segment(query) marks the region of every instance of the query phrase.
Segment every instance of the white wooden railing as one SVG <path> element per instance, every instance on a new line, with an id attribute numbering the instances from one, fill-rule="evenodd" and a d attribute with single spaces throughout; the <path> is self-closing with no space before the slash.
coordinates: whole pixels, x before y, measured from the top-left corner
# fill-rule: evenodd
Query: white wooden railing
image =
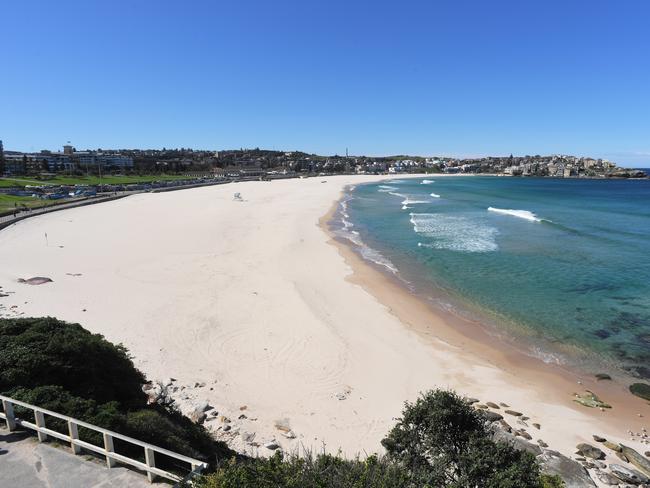
<path id="1" fill-rule="evenodd" d="M 36 431 L 39 441 L 43 442 L 50 436 L 70 444 L 73 454 L 79 454 L 82 448 L 95 452 L 105 457 L 108 469 L 114 467 L 117 462 L 133 466 L 147 473 L 148 478 L 151 483 L 156 475 L 177 482 L 190 479 L 207 467 L 206 463 L 124 435 L 45 409 L 1 395 L 0 396 L 3 410 L 0 414 L 0 418 L 5 420 L 9 431 L 13 431 L 18 426 Z M 155 452 L 187 464 L 189 469 L 187 476 L 183 477 L 156 467 L 155 458 Z M 114 450 L 113 439 L 119 439 L 125 442 L 144 448 L 145 463 L 117 453 Z M 79 439 L 78 426 L 103 434 L 103 447 L 92 444 Z M 67 422 L 68 428 L 68 435 L 46 428 L 46 416 L 54 417 Z M 14 405 L 26 408 L 32 411 L 35 419 L 35 424 L 14 415 Z"/>

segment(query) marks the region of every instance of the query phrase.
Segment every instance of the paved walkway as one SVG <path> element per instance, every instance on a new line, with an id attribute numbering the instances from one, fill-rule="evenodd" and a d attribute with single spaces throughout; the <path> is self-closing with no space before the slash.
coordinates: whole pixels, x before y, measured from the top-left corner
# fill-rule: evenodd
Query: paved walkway
<path id="1" fill-rule="evenodd" d="M 102 461 L 81 454 L 76 456 L 63 447 L 58 447 L 48 443 L 39 443 L 35 437 L 23 432 L 11 432 L 0 427 L 0 487 L 7 488 L 152 488 L 145 475 L 120 466 L 110 469 Z M 164 487 L 169 485 L 157 483 L 152 486 Z"/>

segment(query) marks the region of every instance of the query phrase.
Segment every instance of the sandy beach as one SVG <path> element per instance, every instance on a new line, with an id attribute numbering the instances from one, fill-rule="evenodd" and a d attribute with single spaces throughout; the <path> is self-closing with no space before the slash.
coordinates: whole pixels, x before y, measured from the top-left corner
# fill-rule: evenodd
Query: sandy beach
<path id="1" fill-rule="evenodd" d="M 116 343 L 124 343 L 147 378 L 171 383 L 174 398 L 185 412 L 199 401 L 207 401 L 219 415 L 209 415 L 205 425 L 238 450 L 270 454 L 267 449 L 250 445 L 252 439 L 261 446 L 274 438 L 286 450 L 301 448 L 342 450 L 347 455 L 380 451 L 380 441 L 400 414 L 404 400 L 414 400 L 420 391 L 442 386 L 482 401 L 504 402 L 542 426 L 527 431 L 556 449 L 571 456 L 578 442 L 591 442 L 594 433 L 644 452 L 648 447 L 629 437 L 628 430 L 639 432 L 650 415 L 647 403 L 630 395 L 623 385 L 580 376 L 505 348 L 477 326 L 432 309 L 329 235 L 326 223 L 346 185 L 379 180 L 377 176 L 339 176 L 333 177 L 238 183 L 165 193 L 136 195 L 116 201 L 37 216 L 0 231 L 0 286 L 8 296 L 0 298 L 1 316 L 51 316 L 78 323 Z M 603 412 L 574 404 L 571 393 L 591 389 L 614 407 Z M 31 286 L 16 281 L 36 276 L 52 278 L 52 283 Z M 276 426 L 290 428 L 297 438 L 287 439 Z M 233 201 L 234 192 L 241 192 L 244 201 Z M 514 426 L 515 417 L 504 416 Z M 228 432 L 223 417 L 230 419 Z"/>

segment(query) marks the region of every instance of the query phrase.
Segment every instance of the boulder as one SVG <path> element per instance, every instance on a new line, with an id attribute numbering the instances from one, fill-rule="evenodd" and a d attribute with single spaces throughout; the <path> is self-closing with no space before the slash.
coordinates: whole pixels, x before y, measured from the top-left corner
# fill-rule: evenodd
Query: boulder
<path id="1" fill-rule="evenodd" d="M 526 451 L 536 456 L 542 455 L 542 450 L 540 446 L 528 442 L 522 438 L 514 435 L 510 433 L 504 431 L 500 429 L 495 429 L 493 435 L 493 440 L 496 442 L 501 442 L 510 444 L 516 449 Z"/>
<path id="2" fill-rule="evenodd" d="M 621 447 L 617 444 L 610 441 L 606 441 L 602 444 L 606 447 L 614 451 L 619 452 L 621 451 Z"/>
<path id="3" fill-rule="evenodd" d="M 631 463 L 640 471 L 646 476 L 650 477 L 650 460 L 646 459 L 643 455 L 631 448 L 621 444 L 622 454 L 626 456 Z"/>
<path id="4" fill-rule="evenodd" d="M 275 450 L 279 448 L 280 446 L 275 441 L 271 441 L 269 442 L 264 444 L 264 447 L 267 449 L 271 450 Z"/>
<path id="5" fill-rule="evenodd" d="M 606 441 L 606 439 L 602 437 L 597 435 L 593 435 L 592 438 L 593 436 L 594 441 L 601 443 L 607 442 Z"/>
<path id="6" fill-rule="evenodd" d="M 204 411 L 196 409 L 194 409 L 189 413 L 188 417 L 195 423 L 199 424 L 203 424 L 204 423 L 207 416 L 206 415 Z"/>
<path id="7" fill-rule="evenodd" d="M 482 415 L 490 422 L 495 422 L 499 421 L 503 419 L 503 416 L 495 412 L 485 410 L 487 411 L 482 411 Z"/>
<path id="8" fill-rule="evenodd" d="M 470 405 L 474 404 L 479 402 L 479 399 L 473 398 L 469 397 L 471 398 L 466 398 L 464 399 L 465 403 L 466 403 Z"/>
<path id="9" fill-rule="evenodd" d="M 581 455 L 596 460 L 605 458 L 605 453 L 600 449 L 589 444 L 585 443 L 581 443 L 576 446 L 577 450 Z"/>
<path id="10" fill-rule="evenodd" d="M 617 485 L 620 483 L 620 479 L 610 473 L 599 470 L 595 471 L 596 478 L 604 485 Z"/>
<path id="11" fill-rule="evenodd" d="M 599 373 L 595 375 L 595 376 L 598 381 L 605 380 L 610 380 L 612 379 L 610 375 L 605 373 Z"/>
<path id="12" fill-rule="evenodd" d="M 500 409 L 499 405 L 493 402 L 486 402 L 486 405 L 491 408 L 496 409 Z"/>
<path id="13" fill-rule="evenodd" d="M 635 470 L 629 469 L 621 465 L 617 464 L 610 464 L 609 468 L 613 474 L 615 476 L 620 480 L 627 483 L 631 483 L 636 485 L 649 482 L 650 480 L 648 477 L 639 472 Z"/>
<path id="14" fill-rule="evenodd" d="M 511 415 L 519 417 L 523 415 L 522 413 L 512 410 L 505 410 L 505 413 Z"/>
<path id="15" fill-rule="evenodd" d="M 561 477 L 565 484 L 566 488 L 577 488 L 594 487 L 596 486 L 586 469 L 579 463 L 567 457 L 556 451 L 550 450 L 546 450 L 537 458 L 540 463 L 542 472 L 551 475 L 557 475 Z"/>
<path id="16" fill-rule="evenodd" d="M 629 389 L 632 394 L 639 397 L 650 401 L 650 385 L 643 383 L 635 383 L 630 385 Z"/>

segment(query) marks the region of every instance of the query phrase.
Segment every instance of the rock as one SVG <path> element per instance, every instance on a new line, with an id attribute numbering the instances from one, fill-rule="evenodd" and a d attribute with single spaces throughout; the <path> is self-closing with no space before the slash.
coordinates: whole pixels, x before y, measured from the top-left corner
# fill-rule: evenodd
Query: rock
<path id="1" fill-rule="evenodd" d="M 499 421 L 503 419 L 503 416 L 495 412 L 489 411 L 483 411 L 482 414 L 485 419 L 490 422 L 495 422 Z"/>
<path id="2" fill-rule="evenodd" d="M 617 444 L 610 441 L 606 441 L 602 444 L 606 447 L 612 450 L 617 452 L 621 452 L 621 447 Z"/>
<path id="3" fill-rule="evenodd" d="M 195 409 L 190 412 L 188 416 L 193 422 L 199 424 L 203 424 L 207 416 L 204 411 L 195 408 Z"/>
<path id="4" fill-rule="evenodd" d="M 606 442 L 606 439 L 600 436 L 596 435 L 592 435 L 593 439 L 597 442 L 602 443 Z"/>
<path id="5" fill-rule="evenodd" d="M 645 454 L 645 456 L 650 458 L 650 451 L 647 451 L 643 454 Z"/>
<path id="6" fill-rule="evenodd" d="M 195 407 L 195 410 L 202 412 L 205 412 L 212 409 L 214 407 L 211 407 L 207 401 L 202 401 L 198 403 L 197 403 Z"/>
<path id="7" fill-rule="evenodd" d="M 626 456 L 621 452 L 617 452 L 619 451 L 615 452 L 616 456 L 624 462 L 627 463 L 629 463 L 629 460 L 627 456 Z"/>
<path id="8" fill-rule="evenodd" d="M 484 404 L 476 404 L 473 406 L 477 409 L 485 410 L 488 409 L 488 406 Z"/>
<path id="9" fill-rule="evenodd" d="M 47 277 L 42 277 L 38 276 L 30 278 L 26 279 L 21 278 L 17 280 L 20 284 L 21 283 L 32 285 L 39 285 L 47 283 L 53 282 L 53 280 Z"/>
<path id="10" fill-rule="evenodd" d="M 243 432 L 241 435 L 243 441 L 248 443 L 253 442 L 253 441 L 255 437 L 256 433 Z"/>
<path id="11" fill-rule="evenodd" d="M 600 449 L 590 445 L 586 443 L 581 443 L 576 446 L 579 453 L 584 456 L 589 458 L 599 460 L 597 459 L 602 459 L 605 457 L 605 453 Z"/>
<path id="12" fill-rule="evenodd" d="M 532 436 L 527 432 L 524 430 L 522 428 L 519 432 L 519 435 L 522 437 L 527 440 L 532 440 Z"/>
<path id="13" fill-rule="evenodd" d="M 239 420 L 247 419 L 247 416 L 244 414 L 240 414 L 238 417 Z"/>
<path id="14" fill-rule="evenodd" d="M 501 442 L 511 444 L 515 448 L 519 450 L 527 451 L 535 456 L 539 456 L 542 452 L 540 446 L 534 444 L 514 435 L 499 429 L 495 429 L 493 436 L 493 440 L 496 442 Z"/>
<path id="15" fill-rule="evenodd" d="M 584 406 L 592 408 L 611 408 L 611 405 L 605 403 L 596 395 L 592 392 L 586 389 L 586 393 L 580 395 L 576 393 L 575 395 L 574 402 L 578 403 Z"/>
<path id="16" fill-rule="evenodd" d="M 505 403 L 501 402 L 500 401 L 500 406 L 505 408 L 509 408 L 509 405 Z"/>
<path id="17" fill-rule="evenodd" d="M 226 424 L 224 425 L 223 425 L 222 429 L 225 433 L 226 432 L 230 431 L 232 427 L 230 426 L 232 425 Z"/>
<path id="18" fill-rule="evenodd" d="M 511 415 L 519 417 L 523 415 L 522 413 L 516 411 L 510 410 L 505 410 L 505 413 Z"/>
<path id="19" fill-rule="evenodd" d="M 196 382 L 194 385 L 195 388 L 202 388 L 206 386 L 206 383 L 204 382 Z"/>
<path id="20" fill-rule="evenodd" d="M 595 473 L 596 478 L 602 483 L 606 485 L 617 485 L 620 483 L 620 479 L 613 475 L 609 473 L 603 471 L 597 470 Z"/>
<path id="21" fill-rule="evenodd" d="M 281 446 L 274 441 L 272 441 L 265 444 L 264 445 L 265 448 L 271 450 L 275 450 L 279 448 Z"/>
<path id="22" fill-rule="evenodd" d="M 537 442 L 538 445 L 543 448 L 547 448 L 548 446 L 548 444 L 543 441 L 544 440 L 538 439 Z"/>
<path id="23" fill-rule="evenodd" d="M 240 412 L 241 411 L 243 411 L 247 410 L 248 406 L 247 408 L 247 405 L 243 405 L 239 407 Z"/>
<path id="24" fill-rule="evenodd" d="M 646 459 L 638 452 L 631 448 L 621 444 L 622 454 L 626 456 L 630 462 L 646 476 L 650 477 L 650 460 Z"/>
<path id="25" fill-rule="evenodd" d="M 274 425 L 276 429 L 286 433 L 287 432 L 291 431 L 291 429 L 289 419 L 284 418 L 275 421 Z"/>
<path id="26" fill-rule="evenodd" d="M 532 423 L 532 426 L 537 429 L 539 430 L 541 427 L 542 426 L 538 423 Z"/>
<path id="27" fill-rule="evenodd" d="M 522 416 L 520 417 L 522 421 L 526 421 L 530 419 L 530 417 L 526 416 Z"/>
<path id="28" fill-rule="evenodd" d="M 512 428 L 505 420 L 502 419 L 498 421 L 498 422 L 501 429 L 509 433 L 511 433 L 513 429 Z"/>
<path id="29" fill-rule="evenodd" d="M 635 383 L 630 385 L 629 389 L 632 394 L 646 400 L 650 400 L 650 385 L 643 383 Z"/>
<path id="30" fill-rule="evenodd" d="M 294 431 L 291 431 L 287 432 L 282 432 L 282 435 L 287 438 L 290 439 L 295 439 L 296 437 L 296 435 L 292 432 Z"/>
<path id="31" fill-rule="evenodd" d="M 465 403 L 466 403 L 470 405 L 474 404 L 479 402 L 479 399 L 473 398 L 469 397 L 471 398 L 466 398 L 464 399 Z"/>
<path id="32" fill-rule="evenodd" d="M 605 380 L 610 380 L 612 379 L 610 375 L 605 373 L 599 373 L 595 375 L 595 376 L 598 381 Z"/>
<path id="33" fill-rule="evenodd" d="M 637 485 L 643 483 L 647 483 L 650 479 L 646 476 L 639 472 L 635 470 L 629 469 L 621 465 L 615 464 L 610 464 L 609 468 L 613 474 L 615 476 L 620 480 L 627 483 L 631 483 Z"/>
<path id="34" fill-rule="evenodd" d="M 537 458 L 540 463 L 542 472 L 551 475 L 557 475 L 561 477 L 565 484 L 566 488 L 577 488 L 594 487 L 596 486 L 586 469 L 579 463 L 568 458 L 557 451 L 550 450 L 546 450 Z"/>
<path id="35" fill-rule="evenodd" d="M 499 405 L 493 402 L 486 402 L 486 405 L 491 408 L 496 409 L 500 409 Z"/>

